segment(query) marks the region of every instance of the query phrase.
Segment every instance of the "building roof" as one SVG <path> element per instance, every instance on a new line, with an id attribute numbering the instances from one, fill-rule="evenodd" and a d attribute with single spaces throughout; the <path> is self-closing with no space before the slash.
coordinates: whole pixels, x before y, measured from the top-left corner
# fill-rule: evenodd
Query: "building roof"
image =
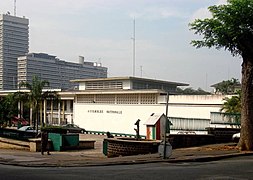
<path id="1" fill-rule="evenodd" d="M 166 91 L 158 89 L 138 89 L 140 90 L 132 89 L 110 89 L 108 90 L 72 90 L 62 91 L 58 93 L 61 95 L 67 95 L 71 94 L 75 95 L 84 94 L 138 94 L 142 93 L 149 94 L 159 94 L 166 95 Z"/>
<path id="2" fill-rule="evenodd" d="M 79 82 L 77 83 L 86 82 L 103 81 L 121 81 L 125 80 L 136 81 L 141 81 L 145 82 L 160 83 L 173 85 L 180 86 L 188 86 L 190 85 L 186 83 L 182 83 L 169 81 L 160 80 L 152 79 L 137 77 L 133 77 L 129 76 L 130 77 L 113 77 L 103 78 L 87 79 L 81 79 L 71 80 L 71 82 Z"/>
<path id="3" fill-rule="evenodd" d="M 155 125 L 159 119 L 163 116 L 166 116 L 164 114 L 158 113 L 155 113 L 151 114 L 151 115 L 148 120 L 143 124 L 147 125 Z"/>

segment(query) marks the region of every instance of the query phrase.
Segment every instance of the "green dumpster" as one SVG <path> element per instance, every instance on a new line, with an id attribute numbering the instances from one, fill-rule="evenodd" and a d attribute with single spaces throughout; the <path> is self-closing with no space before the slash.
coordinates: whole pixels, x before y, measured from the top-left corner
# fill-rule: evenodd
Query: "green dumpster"
<path id="1" fill-rule="evenodd" d="M 52 142 L 53 150 L 58 151 L 62 150 L 62 134 L 54 133 L 50 133 L 49 132 L 48 137 L 51 141 Z"/>
<path id="2" fill-rule="evenodd" d="M 70 149 L 78 146 L 79 144 L 79 134 L 65 134 L 53 133 L 49 133 L 49 135 L 48 136 L 52 143 L 53 148 L 55 151 L 59 151 L 67 149 Z"/>
<path id="3" fill-rule="evenodd" d="M 107 155 L 108 141 L 104 139 L 103 144 L 103 153 L 106 157 Z"/>

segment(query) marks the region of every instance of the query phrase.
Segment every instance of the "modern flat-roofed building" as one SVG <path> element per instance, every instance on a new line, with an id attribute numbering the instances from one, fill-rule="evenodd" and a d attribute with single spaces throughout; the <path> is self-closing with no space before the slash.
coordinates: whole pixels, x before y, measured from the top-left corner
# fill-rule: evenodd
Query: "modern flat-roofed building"
<path id="1" fill-rule="evenodd" d="M 67 89 L 73 89 L 76 84 L 70 82 L 70 80 L 82 78 L 103 78 L 107 77 L 107 67 L 102 67 L 101 63 L 86 62 L 82 56 L 79 56 L 79 63 L 68 62 L 63 60 L 58 59 L 56 56 L 50 55 L 43 53 L 29 53 L 28 55 L 22 56 L 18 58 L 18 83 L 23 82 L 21 81 L 31 82 L 33 76 L 38 76 L 42 80 L 47 80 L 50 84 L 50 88 Z"/>
<path id="2" fill-rule="evenodd" d="M 208 133 L 206 128 L 211 127 L 226 127 L 224 128 L 234 127 L 230 117 L 222 116 L 220 110 L 224 102 L 224 98 L 230 96 L 222 95 L 177 95 L 176 87 L 189 85 L 184 83 L 134 77 L 110 77 L 108 78 L 87 79 L 71 80 L 79 84 L 79 89 L 63 91 L 61 90 L 56 90 L 60 97 L 61 101 L 55 101 L 45 100 L 43 103 L 43 120 L 46 124 L 57 125 L 62 125 L 68 123 L 74 123 L 87 130 L 87 131 L 104 132 L 110 131 L 111 133 L 128 134 L 135 134 L 136 122 L 139 118 L 140 122 L 140 135 L 148 135 L 147 121 L 154 113 L 159 115 L 166 114 L 167 109 L 167 114 L 172 124 L 170 133 L 173 134 L 183 133 L 204 134 Z M 9 93 L 0 91 L 0 97 L 5 96 Z M 159 129 L 152 128 L 152 133 L 155 134 Z M 167 105 L 167 92 L 169 92 L 169 100 Z M 168 105 L 168 109 L 165 107 Z"/>
<path id="3" fill-rule="evenodd" d="M 140 125 L 140 134 L 145 135 L 146 129 L 144 123 L 152 113 L 166 113 L 166 96 L 168 91 L 171 94 L 176 94 L 176 90 L 178 86 L 188 86 L 188 84 L 184 83 L 135 77 L 108 77 L 110 78 L 87 79 L 81 79 L 73 80 L 73 82 L 79 83 L 79 90 L 71 92 L 61 92 L 59 93 L 61 97 L 73 96 L 73 122 L 88 130 L 118 132 L 123 133 L 134 134 L 135 122 L 139 119 L 141 120 Z"/>
<path id="4" fill-rule="evenodd" d="M 29 45 L 29 20 L 25 18 L 15 17 L 17 16 L 12 16 L 8 14 L 3 14 L 1 15 L 0 16 L 0 88 L 1 90 L 5 90 L 16 89 L 17 87 L 17 58 L 24 55 L 28 53 Z"/>

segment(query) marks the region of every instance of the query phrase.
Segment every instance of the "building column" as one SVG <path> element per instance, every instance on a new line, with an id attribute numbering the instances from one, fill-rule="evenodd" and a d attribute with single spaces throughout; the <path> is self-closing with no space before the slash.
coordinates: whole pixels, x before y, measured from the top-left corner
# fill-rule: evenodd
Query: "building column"
<path id="1" fill-rule="evenodd" d="M 53 101 L 51 99 L 51 113 L 50 120 L 50 124 L 53 124 Z"/>
<path id="2" fill-rule="evenodd" d="M 66 123 L 65 116 L 65 99 L 64 101 L 63 99 L 62 104 L 63 112 L 62 110 L 63 116 L 63 123 L 65 124 Z"/>
<path id="3" fill-rule="evenodd" d="M 30 126 L 34 125 L 33 124 L 33 109 L 34 108 L 30 107 Z"/>
<path id="4" fill-rule="evenodd" d="M 44 113 L 44 117 L 42 118 L 44 118 L 43 122 L 44 120 L 44 125 L 47 125 L 47 118 L 46 114 L 47 110 L 47 99 L 46 101 L 45 99 L 43 105 L 44 107 L 43 111 L 44 109 L 43 115 Z"/>
<path id="5" fill-rule="evenodd" d="M 21 103 L 22 102 L 18 101 L 18 118 L 21 118 Z"/>
<path id="6" fill-rule="evenodd" d="M 21 108 L 20 106 L 21 110 L 21 116 L 23 119 L 24 107 L 24 103 L 25 102 L 21 101 Z"/>
<path id="7" fill-rule="evenodd" d="M 62 103 L 58 102 L 58 125 L 61 125 L 61 104 Z"/>

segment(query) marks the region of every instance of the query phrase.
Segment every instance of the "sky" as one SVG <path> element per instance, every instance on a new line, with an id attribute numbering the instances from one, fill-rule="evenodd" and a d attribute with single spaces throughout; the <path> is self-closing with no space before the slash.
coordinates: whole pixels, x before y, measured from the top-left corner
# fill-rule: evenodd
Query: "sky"
<path id="1" fill-rule="evenodd" d="M 224 4 L 227 0 L 16 0 L 16 15 L 20 17 L 24 16 L 29 19 L 29 53 L 45 53 L 56 56 L 62 60 L 78 63 L 78 56 L 84 56 L 86 61 L 92 61 L 102 63 L 103 66 L 108 67 L 108 77 L 127 76 L 133 76 L 177 82 L 187 83 L 194 89 L 201 88 L 210 92 L 210 86 L 216 83 L 233 78 L 241 80 L 241 67 L 242 59 L 239 57 L 233 57 L 228 51 L 204 48 L 197 49 L 190 44 L 191 40 L 202 38 L 194 34 L 194 31 L 189 31 L 189 23 L 193 22 L 196 17 L 202 19 L 210 16 L 207 8 L 212 5 Z M 4 14 L 9 11 L 13 16 L 14 12 L 14 0 L 0 0 L 0 14 Z M 133 37 L 135 37 L 135 64 L 133 58 Z"/>

